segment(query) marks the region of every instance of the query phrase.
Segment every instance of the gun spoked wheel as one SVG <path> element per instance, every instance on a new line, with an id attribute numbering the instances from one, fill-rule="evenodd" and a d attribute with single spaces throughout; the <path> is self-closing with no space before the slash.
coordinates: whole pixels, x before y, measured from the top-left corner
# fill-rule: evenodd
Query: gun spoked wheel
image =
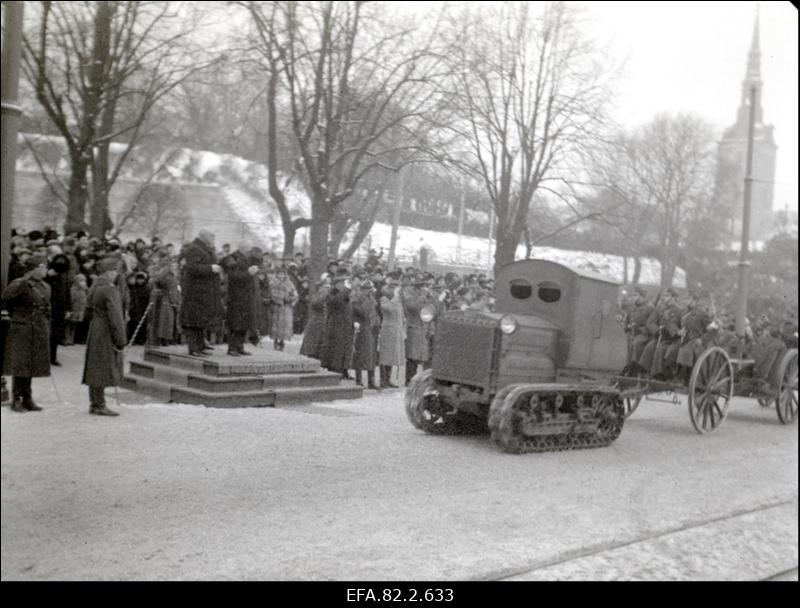
<path id="1" fill-rule="evenodd" d="M 734 385 L 733 378 L 733 367 L 727 354 L 722 348 L 714 347 L 703 352 L 698 359 L 693 367 L 689 384 L 688 399 L 688 408 L 691 421 L 696 431 L 702 435 L 717 430 L 727 416 L 730 400 L 733 394 Z"/>
<path id="2" fill-rule="evenodd" d="M 463 422 L 456 409 L 447 404 L 444 398 L 435 388 L 432 372 L 428 369 L 421 372 L 413 377 L 406 392 L 405 398 L 406 414 L 412 425 L 428 434 L 441 435 L 462 432 Z"/>
<path id="3" fill-rule="evenodd" d="M 793 423 L 797 417 L 798 409 L 798 350 L 794 348 L 787 351 L 783 357 L 779 366 L 778 371 L 779 385 L 776 392 L 776 406 L 778 418 L 782 424 L 787 425 Z"/>

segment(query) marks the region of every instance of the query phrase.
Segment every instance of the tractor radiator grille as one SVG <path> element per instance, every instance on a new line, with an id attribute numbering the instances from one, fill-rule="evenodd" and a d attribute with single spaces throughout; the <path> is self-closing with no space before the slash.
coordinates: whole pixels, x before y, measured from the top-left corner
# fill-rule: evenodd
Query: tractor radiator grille
<path id="1" fill-rule="evenodd" d="M 478 313 L 460 312 L 449 312 L 437 321 L 432 365 L 433 376 L 438 380 L 466 385 L 489 391 L 493 384 L 496 367 L 496 355 L 499 344 L 499 332 L 496 321 Z"/>

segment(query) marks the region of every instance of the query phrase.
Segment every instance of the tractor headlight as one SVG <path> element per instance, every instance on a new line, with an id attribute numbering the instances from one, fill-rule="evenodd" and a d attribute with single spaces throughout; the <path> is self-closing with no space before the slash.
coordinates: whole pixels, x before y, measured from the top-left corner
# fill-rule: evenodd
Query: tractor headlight
<path id="1" fill-rule="evenodd" d="M 434 319 L 435 315 L 435 309 L 431 306 L 426 305 L 421 308 L 419 315 L 421 320 L 426 323 L 430 322 Z"/>
<path id="2" fill-rule="evenodd" d="M 514 333 L 517 330 L 518 326 L 517 320 L 511 315 L 504 315 L 500 321 L 500 328 L 503 333 L 507 335 Z"/>

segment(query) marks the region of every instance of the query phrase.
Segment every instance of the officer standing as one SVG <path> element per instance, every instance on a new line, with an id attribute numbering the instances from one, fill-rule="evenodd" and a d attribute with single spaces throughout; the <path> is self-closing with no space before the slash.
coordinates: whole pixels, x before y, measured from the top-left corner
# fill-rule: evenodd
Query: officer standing
<path id="1" fill-rule="evenodd" d="M 23 268 L 24 275 L 11 282 L 2 293 L 2 307 L 8 311 L 10 316 L 10 324 L 5 344 L 5 354 L 3 362 L 3 375 L 12 376 L 12 388 L 13 398 L 11 409 L 16 412 L 41 411 L 41 407 L 34 403 L 32 396 L 32 377 L 50 377 L 50 324 L 51 310 L 50 305 L 51 289 L 44 281 L 48 271 L 46 258 L 41 255 L 34 255 L 25 260 Z"/>
<path id="2" fill-rule="evenodd" d="M 99 275 L 92 286 L 87 297 L 86 317 L 89 321 L 89 326 L 82 383 L 89 386 L 90 406 L 90 414 L 106 416 L 116 416 L 120 414 L 107 408 L 105 401 L 104 388 L 108 386 L 119 386 L 123 375 L 123 357 L 122 352 L 126 345 L 126 336 L 121 297 L 115 283 L 118 272 L 117 260 L 113 258 L 103 258 L 96 266 Z"/>

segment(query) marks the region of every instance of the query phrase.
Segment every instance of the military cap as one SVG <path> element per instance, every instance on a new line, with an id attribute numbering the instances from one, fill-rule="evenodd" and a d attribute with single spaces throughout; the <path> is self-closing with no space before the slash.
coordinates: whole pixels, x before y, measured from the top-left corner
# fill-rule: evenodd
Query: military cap
<path id="1" fill-rule="evenodd" d="M 39 254 L 35 254 L 23 261 L 23 266 L 26 272 L 33 270 L 42 265 L 47 265 L 47 260 L 46 256 Z"/>

